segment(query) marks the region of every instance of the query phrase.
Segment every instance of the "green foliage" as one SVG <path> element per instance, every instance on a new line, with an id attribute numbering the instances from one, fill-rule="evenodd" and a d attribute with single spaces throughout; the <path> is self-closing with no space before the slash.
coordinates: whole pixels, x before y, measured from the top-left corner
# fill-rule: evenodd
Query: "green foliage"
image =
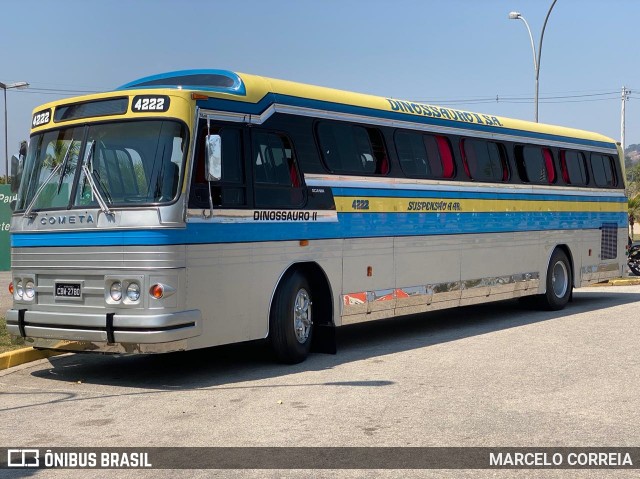
<path id="1" fill-rule="evenodd" d="M 0 318 L 0 353 L 24 347 L 25 343 L 23 338 L 12 338 L 9 334 L 6 327 L 6 322 L 4 318 Z"/>
<path id="2" fill-rule="evenodd" d="M 47 147 L 45 159 L 43 165 L 45 169 L 52 169 L 62 162 L 66 153 L 69 148 L 70 140 L 56 140 Z M 79 140 L 74 140 L 69 151 L 70 160 L 73 166 L 78 157 L 81 144 Z"/>
<path id="3" fill-rule="evenodd" d="M 632 231 L 632 236 L 634 233 L 634 224 L 640 220 L 640 194 L 636 194 L 636 195 L 628 199 L 628 213 Z"/>
<path id="4" fill-rule="evenodd" d="M 627 192 L 629 198 L 635 197 L 636 195 L 640 193 L 640 163 L 635 163 L 634 165 L 626 168 Z"/>

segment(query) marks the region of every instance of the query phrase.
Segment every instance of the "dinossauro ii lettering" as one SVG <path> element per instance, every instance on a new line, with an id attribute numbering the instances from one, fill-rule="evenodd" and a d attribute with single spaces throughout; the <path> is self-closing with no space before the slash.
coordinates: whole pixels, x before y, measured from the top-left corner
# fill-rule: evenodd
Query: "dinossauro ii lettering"
<path id="1" fill-rule="evenodd" d="M 272 210 L 270 211 L 254 211 L 253 216 L 254 221 L 289 221 L 293 222 L 298 221 L 317 221 L 317 212 L 301 211 Z"/>

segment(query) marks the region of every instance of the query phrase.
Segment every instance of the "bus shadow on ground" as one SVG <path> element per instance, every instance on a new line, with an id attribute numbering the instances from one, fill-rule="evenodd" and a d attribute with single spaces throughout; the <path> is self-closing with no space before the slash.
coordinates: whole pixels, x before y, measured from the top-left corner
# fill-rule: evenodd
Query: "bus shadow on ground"
<path id="1" fill-rule="evenodd" d="M 386 320 L 376 321 L 338 328 L 337 333 L 338 354 L 312 354 L 305 362 L 295 365 L 277 364 L 267 342 L 261 341 L 222 346 L 193 351 L 154 355 L 115 356 L 111 355 L 77 354 L 50 359 L 51 367 L 34 370 L 33 376 L 53 381 L 95 384 L 169 391 L 186 390 L 214 387 L 241 387 L 237 384 L 290 375 L 308 371 L 327 370 L 342 364 L 416 349 L 513 328 L 554 320 L 585 312 L 599 310 L 640 301 L 640 294 L 591 292 L 587 289 L 576 293 L 573 301 L 564 310 L 555 312 L 530 310 L 523 307 L 516 301 L 506 301 L 458 308 Z M 384 386 L 392 383 L 387 381 L 350 381 L 344 386 Z M 271 385 L 249 384 L 243 387 L 278 387 Z"/>

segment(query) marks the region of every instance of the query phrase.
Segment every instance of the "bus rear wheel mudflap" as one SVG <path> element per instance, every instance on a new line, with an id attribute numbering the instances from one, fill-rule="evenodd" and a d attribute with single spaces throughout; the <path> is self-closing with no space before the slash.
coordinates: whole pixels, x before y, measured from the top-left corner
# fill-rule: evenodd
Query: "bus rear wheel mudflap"
<path id="1" fill-rule="evenodd" d="M 270 340 L 275 353 L 278 360 L 285 363 L 294 364 L 305 360 L 311 349 L 313 330 L 313 294 L 308 280 L 304 274 L 296 269 L 285 275 L 276 291 L 270 313 Z"/>

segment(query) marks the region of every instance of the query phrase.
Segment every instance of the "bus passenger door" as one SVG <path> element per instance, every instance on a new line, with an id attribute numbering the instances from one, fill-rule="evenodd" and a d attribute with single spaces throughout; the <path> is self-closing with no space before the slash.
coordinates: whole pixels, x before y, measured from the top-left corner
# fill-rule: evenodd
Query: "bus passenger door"
<path id="1" fill-rule="evenodd" d="M 238 236 L 247 225 L 247 218 L 252 218 L 251 201 L 251 190 L 246 167 L 247 129 L 237 124 L 211 123 L 209 127 L 201 120 L 197 136 L 189 197 L 187 223 L 189 238 L 187 248 L 187 277 L 188 305 L 203 312 L 203 335 L 194 341 L 202 341 L 203 345 L 218 345 L 264 337 L 268 323 L 258 321 L 252 300 L 252 279 L 255 274 L 252 245 Z M 205 138 L 208 133 L 221 136 L 222 152 L 222 178 L 218 181 L 207 182 L 205 170 Z"/>

